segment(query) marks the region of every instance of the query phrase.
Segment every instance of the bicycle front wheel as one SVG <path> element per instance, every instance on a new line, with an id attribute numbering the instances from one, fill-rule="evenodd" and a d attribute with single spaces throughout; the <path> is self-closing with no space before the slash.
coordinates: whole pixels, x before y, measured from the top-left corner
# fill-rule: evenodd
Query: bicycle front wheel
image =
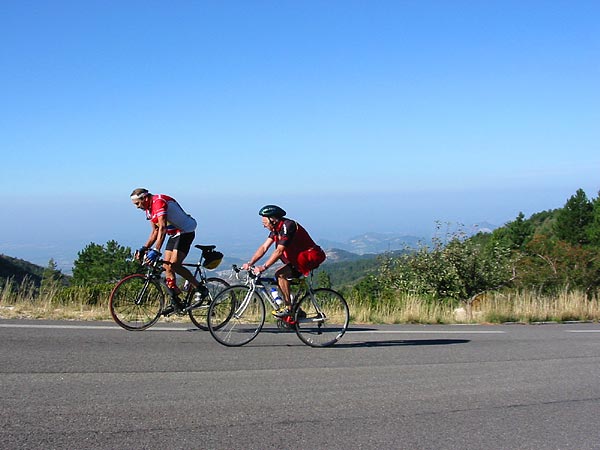
<path id="1" fill-rule="evenodd" d="M 144 274 L 133 274 L 118 282 L 110 294 L 109 306 L 112 317 L 117 324 L 127 330 L 135 331 L 147 329 L 158 321 L 164 302 L 164 293 L 157 281 L 148 279 Z"/>
<path id="2" fill-rule="evenodd" d="M 241 346 L 247 344 L 257 336 L 265 322 L 265 306 L 261 297 L 247 286 L 239 285 L 230 287 L 220 292 L 210 305 L 208 316 L 208 325 L 211 335 L 220 343 L 226 346 Z"/>
<path id="3" fill-rule="evenodd" d="M 345 300 L 340 294 L 333 290 L 325 288 L 321 288 L 308 293 L 300 299 L 293 312 L 296 332 L 299 338 L 306 344 L 313 347 L 323 347 L 330 346 L 336 343 L 345 333 L 349 323 L 349 309 Z"/>
<path id="4" fill-rule="evenodd" d="M 192 307 L 188 313 L 191 320 L 197 328 L 204 330 L 208 330 L 207 316 L 211 301 L 218 295 L 218 293 L 230 286 L 227 282 L 219 278 L 212 277 L 214 278 L 206 278 L 205 284 L 209 291 L 209 295 L 196 305 L 192 305 Z"/>

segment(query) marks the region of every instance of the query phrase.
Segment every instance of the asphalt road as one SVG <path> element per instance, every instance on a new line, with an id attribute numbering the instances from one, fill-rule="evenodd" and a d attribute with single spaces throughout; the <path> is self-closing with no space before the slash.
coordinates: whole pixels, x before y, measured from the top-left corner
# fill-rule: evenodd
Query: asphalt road
<path id="1" fill-rule="evenodd" d="M 266 330 L 245 348 L 226 348 L 215 342 L 209 333 L 193 329 L 191 324 L 176 325 L 160 324 L 145 332 L 127 332 L 108 322 L 96 323 L 0 320 L 0 448 L 5 449 L 238 449 L 572 449 L 600 449 L 600 324 L 473 326 L 353 326 L 339 344 L 329 349 L 312 349 L 302 344 L 294 334 Z"/>

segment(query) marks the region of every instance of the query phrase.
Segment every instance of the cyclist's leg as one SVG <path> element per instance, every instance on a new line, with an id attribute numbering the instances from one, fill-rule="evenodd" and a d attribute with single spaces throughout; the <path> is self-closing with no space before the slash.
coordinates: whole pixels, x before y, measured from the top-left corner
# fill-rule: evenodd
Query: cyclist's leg
<path id="1" fill-rule="evenodd" d="M 288 280 L 301 276 L 300 272 L 288 263 L 278 269 L 275 273 L 280 291 L 283 297 L 285 304 L 288 309 L 292 309 L 291 308 L 290 281 Z"/>
<path id="2" fill-rule="evenodd" d="M 175 237 L 170 237 L 167 243 L 164 259 L 170 262 L 170 264 L 165 265 L 165 274 L 167 278 L 171 277 L 175 280 L 175 273 L 181 276 L 186 280 L 195 288 L 197 289 L 199 285 L 198 281 L 194 277 L 192 273 L 184 266 L 182 264 L 188 253 L 195 236 L 194 232 L 189 233 L 185 233 Z"/>

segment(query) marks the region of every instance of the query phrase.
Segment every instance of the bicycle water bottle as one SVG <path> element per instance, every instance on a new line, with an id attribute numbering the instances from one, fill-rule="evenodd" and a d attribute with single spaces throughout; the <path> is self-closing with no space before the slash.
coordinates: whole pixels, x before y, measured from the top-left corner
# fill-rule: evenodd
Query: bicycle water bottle
<path id="1" fill-rule="evenodd" d="M 279 292 L 277 288 L 273 287 L 272 289 L 271 287 L 271 295 L 278 308 L 280 308 L 284 303 L 279 294 Z"/>
<path id="2" fill-rule="evenodd" d="M 200 292 L 196 292 L 193 297 L 193 300 L 194 304 L 202 301 L 202 294 L 201 296 Z"/>

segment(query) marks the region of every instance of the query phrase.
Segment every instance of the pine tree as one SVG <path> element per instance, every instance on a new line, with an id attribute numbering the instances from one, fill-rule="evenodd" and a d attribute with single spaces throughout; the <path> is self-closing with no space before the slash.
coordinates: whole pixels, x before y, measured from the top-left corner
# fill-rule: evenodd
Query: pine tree
<path id="1" fill-rule="evenodd" d="M 587 229 L 587 235 L 590 243 L 596 246 L 600 246 L 600 191 L 597 198 L 592 201 L 592 219 Z"/>
<path id="2" fill-rule="evenodd" d="M 115 241 L 111 240 L 104 246 L 95 243 L 91 243 L 78 253 L 78 257 L 73 266 L 73 282 L 78 285 L 112 282 L 126 275 L 135 271 L 136 265 L 130 261 L 132 253 L 130 248 L 121 246 Z"/>
<path id="3" fill-rule="evenodd" d="M 587 230 L 593 219 L 593 206 L 583 190 L 579 189 L 566 203 L 564 207 L 558 212 L 554 229 L 557 238 L 573 245 L 583 245 L 589 243 L 588 232 Z"/>
<path id="4" fill-rule="evenodd" d="M 48 261 L 48 265 L 44 269 L 42 276 L 40 288 L 41 293 L 44 295 L 48 294 L 57 289 L 62 285 L 64 280 L 64 276 L 58 268 L 56 261 L 52 258 Z"/>

